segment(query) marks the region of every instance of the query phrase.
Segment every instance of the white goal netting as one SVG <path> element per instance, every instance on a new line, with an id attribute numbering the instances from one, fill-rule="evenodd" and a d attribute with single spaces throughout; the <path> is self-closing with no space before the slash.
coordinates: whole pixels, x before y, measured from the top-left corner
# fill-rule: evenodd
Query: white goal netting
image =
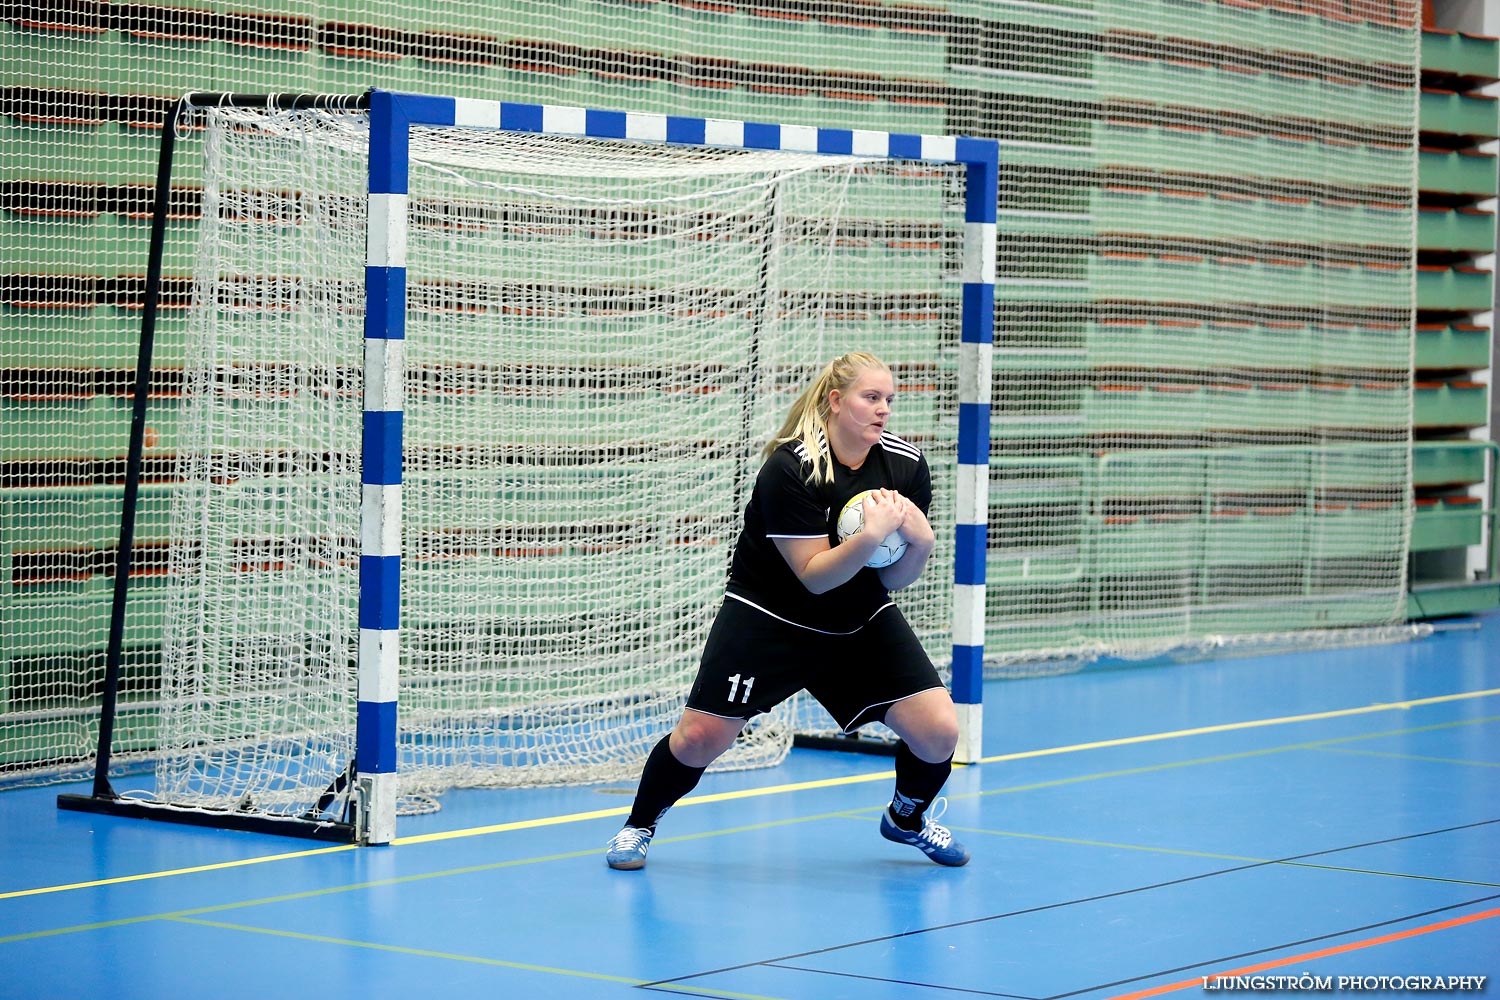
<path id="1" fill-rule="evenodd" d="M 1417 211 L 1495 189 L 1493 163 L 1459 150 L 1434 105 L 1482 111 L 1483 95 L 1424 93 L 1422 6 L 1413 0 L 1012 0 L 981 3 L 746 0 L 742 3 L 455 0 L 418 6 L 381 0 L 305 5 L 249 0 L 223 5 L 159 2 L 10 4 L 0 106 L 0 569 L 0 783 L 72 779 L 94 763 L 158 142 L 162 117 L 185 90 L 358 94 L 371 87 L 476 99 L 999 140 L 1000 150 L 986 634 L 987 674 L 1049 672 L 1099 660 L 1367 641 L 1402 634 L 1408 613 L 1430 613 L 1412 587 L 1462 595 L 1486 550 L 1480 545 L 1423 550 L 1451 538 L 1414 500 L 1410 453 L 1463 455 L 1416 496 L 1483 491 L 1484 455 L 1460 439 L 1487 436 L 1486 376 L 1439 366 L 1412 378 L 1434 336 L 1488 344 L 1482 326 L 1446 326 L 1489 306 L 1491 279 L 1430 242 L 1451 216 L 1471 228 L 1481 217 Z M 177 389 L 201 196 L 196 132 L 181 139 L 171 191 L 142 491 L 111 764 L 116 772 L 154 758 L 159 716 L 159 650 L 168 596 L 164 543 L 181 414 Z M 926 355 L 888 344 L 889 315 L 927 315 L 927 301 L 875 276 L 875 250 L 847 248 L 845 281 L 825 326 L 904 365 L 900 430 L 928 408 Z M 283 291 L 247 280 L 237 295 L 263 349 L 268 297 Z M 1419 301 L 1463 309 L 1421 317 Z M 453 311 L 454 326 L 499 322 Z M 286 168 L 270 191 L 299 190 Z M 255 279 L 283 271 L 243 265 Z"/>
<path id="2" fill-rule="evenodd" d="M 962 182 L 951 170 L 881 162 L 829 164 L 828 157 L 557 138 L 478 130 L 413 130 L 404 429 L 402 656 L 399 702 L 400 788 L 410 804 L 451 787 L 632 779 L 649 748 L 676 719 L 718 602 L 759 450 L 806 381 L 834 353 L 869 349 L 891 364 L 900 387 L 894 429 L 930 453 L 939 508 L 952 499 Z M 367 119 L 360 113 L 223 110 L 206 111 L 206 171 L 172 515 L 157 798 L 180 803 L 302 813 L 337 779 L 354 754 Z M 948 659 L 952 554 L 944 550 L 902 604 L 941 664 Z M 747 767 L 779 762 L 806 707 L 791 705 L 753 725 L 720 766 Z"/>

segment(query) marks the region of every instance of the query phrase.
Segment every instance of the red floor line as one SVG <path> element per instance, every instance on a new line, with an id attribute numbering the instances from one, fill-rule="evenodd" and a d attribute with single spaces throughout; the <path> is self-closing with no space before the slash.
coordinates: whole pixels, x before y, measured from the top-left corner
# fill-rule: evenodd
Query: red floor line
<path id="1" fill-rule="evenodd" d="M 1108 1000 L 1138 1000 L 1190 988 L 1202 988 L 1206 978 L 1241 976 L 1393 942 L 1500 916 L 1500 907 L 1432 924 L 1252 965 L 1134 992 L 1113 996 Z"/>

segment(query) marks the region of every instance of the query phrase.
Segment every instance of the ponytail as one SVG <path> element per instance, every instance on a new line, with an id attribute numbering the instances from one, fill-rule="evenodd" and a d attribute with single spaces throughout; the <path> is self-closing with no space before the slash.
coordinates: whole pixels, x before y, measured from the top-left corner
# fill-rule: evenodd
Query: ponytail
<path id="1" fill-rule="evenodd" d="M 812 467 L 808 482 L 832 483 L 834 476 L 833 459 L 828 442 L 828 424 L 831 414 L 829 395 L 835 389 L 845 393 L 863 370 L 870 368 L 887 369 L 886 365 L 874 355 L 862 352 L 852 352 L 832 360 L 794 402 L 780 429 L 763 450 L 763 457 L 769 458 L 783 443 L 801 441 Z"/>

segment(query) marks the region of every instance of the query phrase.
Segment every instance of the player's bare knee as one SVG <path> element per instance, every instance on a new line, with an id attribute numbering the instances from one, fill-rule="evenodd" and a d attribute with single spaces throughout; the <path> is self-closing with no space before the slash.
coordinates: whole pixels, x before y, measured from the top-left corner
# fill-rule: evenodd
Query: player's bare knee
<path id="1" fill-rule="evenodd" d="M 956 749 L 959 736 L 956 712 L 945 706 L 928 705 L 912 717 L 904 719 L 899 733 L 915 756 L 929 763 L 939 763 L 950 758 Z"/>
<path id="2" fill-rule="evenodd" d="M 941 729 L 941 746 L 943 753 L 943 759 L 947 759 L 953 755 L 956 750 L 960 736 L 956 715 L 945 719 Z"/>
<path id="3" fill-rule="evenodd" d="M 958 731 L 956 719 L 946 719 L 939 717 L 907 738 L 908 745 L 916 756 L 929 763 L 939 763 L 952 757 L 956 749 L 958 740 Z"/>
<path id="4" fill-rule="evenodd" d="M 938 693 L 925 693 L 892 706 L 884 721 L 903 740 L 914 755 L 929 763 L 939 763 L 950 758 L 956 749 L 959 737 L 957 714 L 945 691 Z"/>
<path id="5" fill-rule="evenodd" d="M 706 767 L 731 746 L 743 725 L 743 721 L 724 719 L 689 711 L 679 721 L 670 738 L 669 747 L 674 756 L 682 763 L 692 767 Z"/>

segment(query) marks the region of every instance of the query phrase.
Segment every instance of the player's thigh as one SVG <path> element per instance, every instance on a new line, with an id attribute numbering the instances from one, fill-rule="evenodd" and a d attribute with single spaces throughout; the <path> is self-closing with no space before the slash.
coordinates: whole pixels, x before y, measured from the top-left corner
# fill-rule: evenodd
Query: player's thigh
<path id="1" fill-rule="evenodd" d="M 725 600 L 711 629 L 700 662 L 699 669 L 687 699 L 688 709 L 724 718 L 747 719 L 768 711 L 800 690 L 806 682 L 806 666 L 815 655 L 818 635 L 773 617 L 731 598 Z"/>

